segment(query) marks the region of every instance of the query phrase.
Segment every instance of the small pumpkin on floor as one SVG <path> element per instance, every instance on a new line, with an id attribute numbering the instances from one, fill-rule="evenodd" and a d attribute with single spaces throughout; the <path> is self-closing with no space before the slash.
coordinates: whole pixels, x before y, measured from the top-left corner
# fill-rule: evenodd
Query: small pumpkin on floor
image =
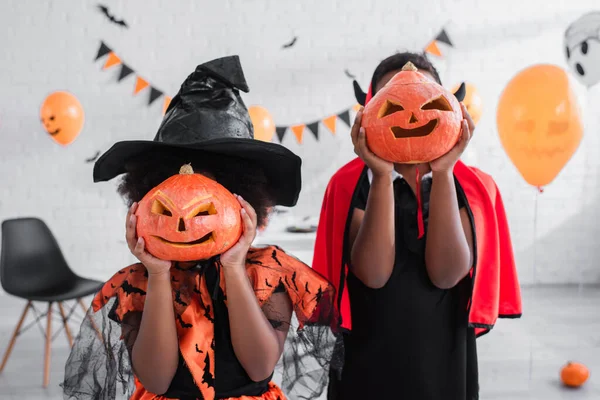
<path id="1" fill-rule="evenodd" d="M 147 193 L 140 202 L 136 212 L 137 220 L 137 235 L 144 238 L 147 251 L 158 258 L 170 261 L 195 261 L 204 260 L 223 253 L 237 243 L 242 231 L 239 201 L 224 187 L 215 181 L 203 175 L 194 172 L 190 164 L 181 167 L 178 175 L 172 176 Z"/>
<path id="2" fill-rule="evenodd" d="M 590 375 L 588 368 L 584 365 L 580 363 L 574 362 L 568 362 L 562 369 L 560 374 L 561 380 L 565 386 L 573 388 L 577 388 L 582 386 L 588 379 Z"/>

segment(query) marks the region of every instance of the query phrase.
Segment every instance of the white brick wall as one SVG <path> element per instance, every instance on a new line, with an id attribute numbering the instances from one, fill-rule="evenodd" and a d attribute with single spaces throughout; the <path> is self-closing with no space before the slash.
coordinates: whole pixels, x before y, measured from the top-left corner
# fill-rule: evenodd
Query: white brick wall
<path id="1" fill-rule="evenodd" d="M 560 2 L 542 0 L 494 1 L 457 0 L 453 1 L 424 0 L 417 2 L 339 0 L 324 2 L 309 0 L 299 2 L 222 0 L 204 8 L 199 1 L 164 2 L 156 0 L 104 1 L 115 15 L 129 22 L 129 30 L 112 25 L 96 10 L 96 3 L 61 0 L 41 2 L 6 0 L 0 6 L 0 95 L 0 219 L 30 215 L 42 217 L 55 233 L 69 262 L 78 273 L 104 279 L 131 259 L 122 239 L 125 208 L 115 192 L 115 183 L 93 184 L 91 178 L 92 165 L 83 161 L 121 139 L 151 139 L 161 119 L 161 100 L 147 108 L 147 92 L 133 98 L 133 75 L 117 84 L 118 69 L 101 71 L 101 64 L 93 62 L 100 40 L 104 40 L 127 64 L 163 91 L 173 95 L 184 78 L 197 64 L 227 54 L 240 54 L 252 92 L 244 96 L 248 104 L 260 104 L 271 110 L 278 126 L 311 121 L 346 108 L 354 103 L 351 82 L 343 73 L 346 68 L 357 75 L 364 88 L 377 62 L 397 49 L 421 49 L 445 22 L 456 47 L 439 66 L 447 86 L 466 79 L 479 86 L 486 108 L 471 147 L 481 168 L 495 176 L 506 201 L 522 282 L 533 282 L 533 243 L 537 243 L 536 281 L 546 283 L 575 282 L 600 282 L 597 216 L 598 178 L 600 152 L 595 115 L 600 94 L 579 89 L 588 126 L 582 147 L 557 179 L 538 200 L 538 241 L 533 240 L 535 190 L 525 184 L 502 150 L 495 130 L 495 103 L 506 82 L 521 68 L 541 61 L 565 66 L 562 43 L 562 32 L 573 19 L 597 6 L 597 0 Z M 295 216 L 317 215 L 326 183 L 333 172 L 353 156 L 347 130 L 342 127 L 334 137 L 323 130 L 317 143 L 309 133 L 299 146 L 290 132 L 283 143 L 304 158 L 304 189 Z M 78 97 L 86 111 L 86 123 L 80 138 L 64 149 L 48 138 L 39 123 L 38 109 L 46 95 L 55 90 L 68 90 Z M 280 50 L 293 36 L 299 36 L 295 48 Z M 302 257 L 310 260 L 309 245 L 303 245 Z"/>

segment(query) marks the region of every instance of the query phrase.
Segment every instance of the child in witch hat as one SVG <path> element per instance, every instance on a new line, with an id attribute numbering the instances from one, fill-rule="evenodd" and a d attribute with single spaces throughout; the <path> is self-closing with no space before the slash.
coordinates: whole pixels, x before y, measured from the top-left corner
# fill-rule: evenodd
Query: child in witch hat
<path id="1" fill-rule="evenodd" d="M 116 272 L 95 297 L 66 365 L 63 387 L 66 399 L 114 399 L 123 395 L 133 399 L 285 399 L 284 393 L 272 380 L 274 369 L 282 353 L 294 312 L 301 329 L 304 348 L 318 365 L 319 351 L 325 351 L 325 338 L 335 311 L 332 305 L 334 289 L 324 278 L 277 247 L 251 248 L 257 227 L 265 224 L 269 207 L 274 205 L 295 206 L 301 187 L 301 159 L 282 146 L 253 139 L 252 123 L 238 90 L 249 91 L 238 58 L 234 55 L 200 65 L 185 81 L 171 103 L 153 141 L 127 141 L 117 143 L 97 160 L 94 170 L 94 181 L 106 181 L 125 173 L 119 189 L 131 206 L 125 222 L 128 247 L 140 262 Z M 179 171 L 188 162 L 187 173 L 198 173 L 215 180 L 237 196 L 241 209 L 243 232 L 235 245 L 218 256 L 189 263 L 178 263 L 156 258 L 146 250 L 144 240 L 136 237 L 136 207 L 145 194 Z M 314 388 L 323 387 L 323 373 L 300 378 L 305 371 L 295 367 L 303 355 L 295 353 L 299 346 L 288 346 L 282 387 L 288 392 L 299 391 L 307 398 L 318 395 Z M 308 319 L 321 323 L 302 327 Z"/>
<path id="2" fill-rule="evenodd" d="M 313 268 L 338 286 L 337 307 L 341 310 L 339 322 L 343 331 L 330 371 L 329 399 L 393 399 L 463 400 L 479 398 L 478 376 L 475 337 L 490 330 L 498 317 L 515 318 L 521 316 L 521 300 L 508 227 L 500 194 L 492 178 L 478 169 L 465 166 L 459 158 L 471 138 L 474 125 L 463 104 L 462 137 L 454 148 L 434 162 L 419 165 L 393 164 L 379 158 L 368 148 L 361 122 L 362 110 L 358 112 L 351 134 L 357 158 L 344 166 L 331 179 L 324 198 L 316 239 Z M 354 83 L 357 100 L 364 105 L 403 68 L 415 68 L 426 77 L 441 84 L 437 71 L 423 54 L 398 53 L 381 62 L 375 71 L 367 95 Z M 460 102 L 464 96 L 464 84 L 455 95 Z"/>

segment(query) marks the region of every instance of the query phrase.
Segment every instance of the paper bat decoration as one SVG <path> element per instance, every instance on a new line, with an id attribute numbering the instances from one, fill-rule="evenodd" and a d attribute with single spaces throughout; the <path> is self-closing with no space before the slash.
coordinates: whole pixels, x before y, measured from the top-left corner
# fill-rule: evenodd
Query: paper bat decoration
<path id="1" fill-rule="evenodd" d="M 100 11 L 106 16 L 109 21 L 115 24 L 123 27 L 128 28 L 128 26 L 126 22 L 122 19 L 116 19 L 114 15 L 110 14 L 108 7 L 104 5 L 98 4 L 97 6 Z"/>
<path id="2" fill-rule="evenodd" d="M 135 294 L 146 295 L 145 291 L 137 287 L 133 286 L 126 280 L 125 280 L 122 285 L 121 287 L 124 293 L 128 295 Z"/>
<path id="3" fill-rule="evenodd" d="M 294 37 L 291 42 L 288 43 L 283 45 L 284 50 L 286 48 L 290 48 L 294 46 L 297 40 L 297 37 Z"/>
<path id="4" fill-rule="evenodd" d="M 100 152 L 98 151 L 90 158 L 88 158 L 84 161 L 87 163 L 91 163 L 95 161 L 96 161 L 100 154 Z"/>

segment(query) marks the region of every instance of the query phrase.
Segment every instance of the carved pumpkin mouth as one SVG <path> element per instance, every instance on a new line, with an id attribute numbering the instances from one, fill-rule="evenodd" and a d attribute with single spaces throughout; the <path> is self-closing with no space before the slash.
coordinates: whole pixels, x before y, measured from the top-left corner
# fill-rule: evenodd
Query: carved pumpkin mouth
<path id="1" fill-rule="evenodd" d="M 431 120 L 426 124 L 417 128 L 407 129 L 398 126 L 394 126 L 390 128 L 391 131 L 396 139 L 404 138 L 417 137 L 423 137 L 429 135 L 436 127 L 438 123 L 438 119 L 436 118 Z"/>
<path id="2" fill-rule="evenodd" d="M 212 231 L 199 239 L 189 242 L 174 242 L 170 241 L 158 236 L 154 235 L 152 236 L 155 238 L 166 244 L 173 245 L 171 246 L 178 247 L 190 247 L 206 243 L 214 240 Z"/>

